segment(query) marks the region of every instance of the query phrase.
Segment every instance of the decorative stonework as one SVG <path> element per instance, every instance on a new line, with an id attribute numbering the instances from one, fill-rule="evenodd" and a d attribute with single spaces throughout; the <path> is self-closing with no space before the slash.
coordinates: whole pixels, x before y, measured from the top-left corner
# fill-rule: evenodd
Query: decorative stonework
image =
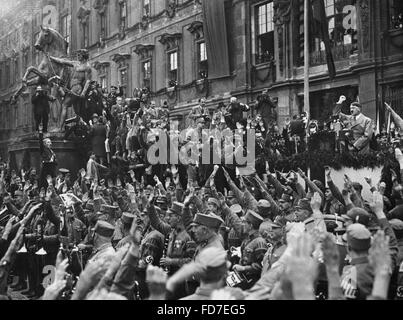
<path id="1" fill-rule="evenodd" d="M 167 8 L 166 11 L 167 16 L 172 19 L 173 18 L 175 17 L 177 5 L 176 0 L 165 0 L 167 1 L 166 8 Z"/>
<path id="2" fill-rule="evenodd" d="M 200 39 L 204 38 L 203 22 L 198 21 L 194 21 L 189 27 L 187 30 L 194 35 L 197 40 Z"/>
<path id="3" fill-rule="evenodd" d="M 291 1 L 287 0 L 274 0 L 273 7 L 274 12 L 273 17 L 273 22 L 277 25 L 281 25 L 290 21 L 290 15 L 292 6 Z"/>
<path id="4" fill-rule="evenodd" d="M 78 8 L 77 17 L 78 19 L 81 24 L 87 24 L 89 21 L 89 17 L 91 13 L 91 9 L 87 7 L 86 6 L 87 0 L 81 0 L 81 5 L 79 9 Z"/>
<path id="5" fill-rule="evenodd" d="M 93 8 L 97 10 L 98 14 L 104 14 L 106 11 L 109 1 L 110 0 L 95 0 L 93 7 Z"/>
<path id="6" fill-rule="evenodd" d="M 182 35 L 181 33 L 177 33 L 173 34 L 164 33 L 161 37 L 159 41 L 161 43 L 166 46 L 166 50 L 170 50 L 179 46 L 179 42 L 182 37 Z"/>
<path id="7" fill-rule="evenodd" d="M 99 72 L 98 73 L 102 74 L 106 73 L 107 69 L 110 65 L 110 62 L 102 61 L 94 61 L 92 65 L 94 69 L 95 69 Z"/>
<path id="8" fill-rule="evenodd" d="M 153 51 L 155 47 L 155 46 L 150 44 L 148 45 L 138 44 L 140 45 L 136 45 L 133 51 L 138 55 L 140 56 L 142 60 L 148 59 L 152 57 Z"/>
<path id="9" fill-rule="evenodd" d="M 119 68 L 123 68 L 128 66 L 128 60 L 130 59 L 131 55 L 132 54 L 126 53 L 122 53 L 124 54 L 118 53 L 116 54 L 114 54 L 111 58 L 112 61 L 116 63 L 119 67 Z"/>

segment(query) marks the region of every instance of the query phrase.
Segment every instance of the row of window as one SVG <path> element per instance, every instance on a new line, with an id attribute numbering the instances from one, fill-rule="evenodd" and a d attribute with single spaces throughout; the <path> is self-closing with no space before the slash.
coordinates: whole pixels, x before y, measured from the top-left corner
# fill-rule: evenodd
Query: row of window
<path id="1" fill-rule="evenodd" d="M 168 52 L 166 57 L 167 61 L 167 76 L 166 83 L 167 87 L 172 87 L 178 85 L 179 81 L 179 52 L 177 48 Z M 205 79 L 208 75 L 208 62 L 207 58 L 206 45 L 204 41 L 196 41 L 197 59 L 196 71 L 197 73 L 197 79 Z M 141 61 L 141 73 L 140 86 L 153 90 L 152 81 L 153 78 L 152 57 Z M 126 66 L 122 68 L 118 69 L 118 80 L 125 92 L 128 85 L 128 71 Z M 108 72 L 107 68 L 101 68 L 99 75 L 99 82 L 102 88 L 108 88 Z"/>

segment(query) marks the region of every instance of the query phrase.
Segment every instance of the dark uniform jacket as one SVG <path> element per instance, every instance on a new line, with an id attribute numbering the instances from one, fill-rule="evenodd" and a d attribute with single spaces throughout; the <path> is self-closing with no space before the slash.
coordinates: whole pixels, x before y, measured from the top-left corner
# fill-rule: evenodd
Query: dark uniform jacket
<path id="1" fill-rule="evenodd" d="M 242 252 L 241 265 L 250 267 L 244 273 L 248 280 L 252 280 L 253 283 L 257 281 L 260 277 L 262 269 L 262 263 L 263 259 L 268 247 L 266 242 L 259 234 L 259 230 L 254 230 L 249 234 L 248 238 L 243 241 L 241 248 Z"/>
<path id="2" fill-rule="evenodd" d="M 169 238 L 168 245 L 166 249 L 166 256 L 173 259 L 172 266 L 170 269 L 170 274 L 176 271 L 183 265 L 190 262 L 194 254 L 196 245 L 189 235 L 183 227 L 179 227 L 174 229 L 168 224 L 162 221 L 159 217 L 155 210 L 155 206 L 150 206 L 148 212 L 150 218 L 151 226 L 165 236 Z"/>

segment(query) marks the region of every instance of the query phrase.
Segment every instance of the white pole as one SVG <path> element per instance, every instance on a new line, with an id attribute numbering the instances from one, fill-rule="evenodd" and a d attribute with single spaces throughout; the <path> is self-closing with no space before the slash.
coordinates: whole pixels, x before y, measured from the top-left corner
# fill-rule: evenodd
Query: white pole
<path id="1" fill-rule="evenodd" d="M 308 118 L 309 120 L 310 116 L 310 108 L 309 85 L 309 9 L 308 11 L 310 0 L 305 0 L 304 7 L 304 111 L 307 112 Z"/>

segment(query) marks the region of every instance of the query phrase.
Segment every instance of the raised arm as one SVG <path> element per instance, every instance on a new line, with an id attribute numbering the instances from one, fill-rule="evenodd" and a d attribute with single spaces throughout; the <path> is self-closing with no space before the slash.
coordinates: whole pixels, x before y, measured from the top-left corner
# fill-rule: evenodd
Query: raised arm
<path id="1" fill-rule="evenodd" d="M 59 64 L 70 67 L 74 67 L 76 65 L 73 62 L 67 59 L 52 57 L 53 56 L 49 56 L 49 58 L 51 61 L 56 63 Z"/>

